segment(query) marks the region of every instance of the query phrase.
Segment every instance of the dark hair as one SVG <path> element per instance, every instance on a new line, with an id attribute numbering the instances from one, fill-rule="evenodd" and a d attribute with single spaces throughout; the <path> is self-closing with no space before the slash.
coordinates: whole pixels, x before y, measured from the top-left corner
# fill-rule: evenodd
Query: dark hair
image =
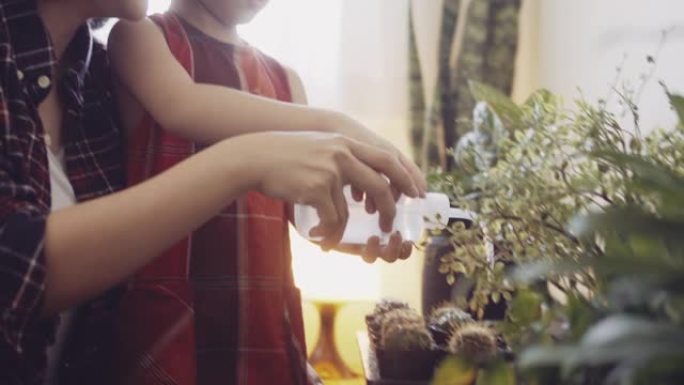
<path id="1" fill-rule="evenodd" d="M 96 30 L 104 26 L 109 20 L 109 18 L 93 18 L 89 20 L 89 24 L 91 28 L 91 29 Z"/>

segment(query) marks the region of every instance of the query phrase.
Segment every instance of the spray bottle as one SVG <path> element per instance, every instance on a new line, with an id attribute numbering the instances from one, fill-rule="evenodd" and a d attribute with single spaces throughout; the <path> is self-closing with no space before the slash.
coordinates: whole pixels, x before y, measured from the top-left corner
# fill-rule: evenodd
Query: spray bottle
<path id="1" fill-rule="evenodd" d="M 366 210 L 363 202 L 358 202 L 352 199 L 350 189 L 345 187 L 345 195 L 349 209 L 349 219 L 340 244 L 364 245 L 371 236 L 378 236 L 382 245 L 387 244 L 392 233 L 399 231 L 405 241 L 418 242 L 426 230 L 439 230 L 445 228 L 450 219 L 457 219 L 472 221 L 472 214 L 464 210 L 454 208 L 450 206 L 449 198 L 444 194 L 438 193 L 427 193 L 425 198 L 415 198 L 401 197 L 396 204 L 396 214 L 391 233 L 384 233 L 379 226 L 379 213 L 369 214 Z M 301 205 L 295 205 L 295 223 L 297 231 L 304 237 L 312 241 L 319 241 L 321 240 L 310 236 L 310 232 L 320 221 L 315 209 L 309 206 Z"/>

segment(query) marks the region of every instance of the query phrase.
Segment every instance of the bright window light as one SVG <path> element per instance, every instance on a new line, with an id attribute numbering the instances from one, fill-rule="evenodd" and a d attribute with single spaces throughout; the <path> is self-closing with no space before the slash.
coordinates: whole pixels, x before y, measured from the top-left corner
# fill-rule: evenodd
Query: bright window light
<path id="1" fill-rule="evenodd" d="M 148 14 L 161 13 L 167 10 L 170 4 L 171 0 L 149 0 L 148 5 Z"/>

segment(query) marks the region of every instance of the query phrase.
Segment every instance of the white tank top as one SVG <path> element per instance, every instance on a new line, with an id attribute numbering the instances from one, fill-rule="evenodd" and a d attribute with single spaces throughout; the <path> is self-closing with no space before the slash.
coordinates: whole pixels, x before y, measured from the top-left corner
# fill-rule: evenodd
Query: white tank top
<path id="1" fill-rule="evenodd" d="M 46 146 L 48 158 L 51 190 L 51 211 L 53 212 L 74 205 L 76 201 L 75 193 L 65 171 L 64 153 L 62 149 L 57 155 L 53 153 L 49 146 Z M 58 385 L 58 372 L 61 361 L 62 351 L 73 319 L 74 311 L 67 311 L 60 314 L 60 321 L 55 338 L 55 343 L 49 347 L 47 352 L 48 358 L 48 363 L 45 381 L 45 385 Z"/>
<path id="2" fill-rule="evenodd" d="M 62 149 L 59 154 L 55 154 L 48 146 L 47 148 L 51 189 L 51 211 L 56 211 L 75 204 L 76 203 L 75 192 L 66 174 L 65 169 L 64 154 Z"/>

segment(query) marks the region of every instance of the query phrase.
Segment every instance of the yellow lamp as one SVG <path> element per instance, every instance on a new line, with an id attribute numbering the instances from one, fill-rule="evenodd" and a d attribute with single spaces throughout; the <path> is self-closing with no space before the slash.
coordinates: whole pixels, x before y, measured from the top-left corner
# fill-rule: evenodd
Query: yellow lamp
<path id="1" fill-rule="evenodd" d="M 380 279 L 378 267 L 364 262 L 360 257 L 336 252 L 325 253 L 317 246 L 304 239 L 291 228 L 291 241 L 293 257 L 293 268 L 296 282 L 306 301 L 317 309 L 320 326 L 318 336 L 309 360 L 323 380 L 342 380 L 359 378 L 359 374 L 350 369 L 340 355 L 340 344 L 355 344 L 355 335 L 354 330 L 340 339 L 335 338 L 335 323 L 342 307 L 354 303 L 371 303 L 379 299 L 380 287 Z M 308 330 L 312 325 L 306 325 Z"/>

